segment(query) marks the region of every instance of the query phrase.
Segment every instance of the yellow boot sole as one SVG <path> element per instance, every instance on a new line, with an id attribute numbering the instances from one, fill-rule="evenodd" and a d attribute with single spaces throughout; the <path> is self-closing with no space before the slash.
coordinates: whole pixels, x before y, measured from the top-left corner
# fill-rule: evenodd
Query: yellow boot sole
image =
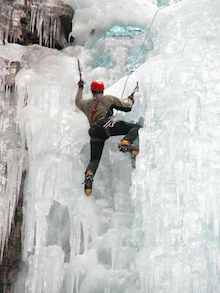
<path id="1" fill-rule="evenodd" d="M 92 190 L 90 189 L 86 189 L 85 191 L 85 195 L 90 196 L 92 194 Z"/>
<path id="2" fill-rule="evenodd" d="M 132 153 L 132 155 L 137 156 L 139 153 L 139 151 L 135 150 L 133 150 Z"/>

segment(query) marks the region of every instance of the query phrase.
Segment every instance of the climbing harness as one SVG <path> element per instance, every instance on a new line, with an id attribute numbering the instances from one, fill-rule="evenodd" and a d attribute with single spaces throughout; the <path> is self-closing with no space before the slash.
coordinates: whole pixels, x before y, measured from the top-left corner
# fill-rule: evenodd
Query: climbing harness
<path id="1" fill-rule="evenodd" d="M 108 120 L 103 126 L 103 128 L 107 129 L 109 126 L 110 128 L 114 127 L 114 126 L 116 123 L 117 122 L 114 116 L 110 116 L 109 115 Z"/>
<path id="2" fill-rule="evenodd" d="M 104 95 L 100 96 L 96 102 L 95 106 L 93 108 L 91 113 L 89 114 L 91 115 L 90 118 L 89 122 L 91 127 L 92 123 L 92 120 L 95 113 L 98 105 L 100 101 L 102 103 L 110 115 L 106 117 L 108 119 L 106 123 L 103 126 L 103 128 L 107 129 L 109 127 L 114 127 L 114 126 L 116 123 L 117 122 L 115 118 L 111 112 L 105 104 L 101 99 L 103 96 Z"/>
<path id="3" fill-rule="evenodd" d="M 103 128 L 107 129 L 109 127 L 111 128 L 115 126 L 113 125 L 115 125 L 117 121 L 114 116 L 112 112 L 111 112 L 103 101 L 102 99 L 101 101 L 102 103 L 110 115 L 105 118 L 109 119 L 107 121 L 103 126 Z"/>
<path id="4" fill-rule="evenodd" d="M 102 96 L 100 96 L 96 102 L 95 107 L 94 105 L 93 109 L 91 113 L 90 112 L 91 116 L 89 122 L 91 127 L 92 123 L 92 120 L 95 113 L 98 105 L 100 101 L 102 103 L 110 115 L 106 117 L 108 119 L 106 123 L 103 126 L 103 128 L 107 129 L 108 127 L 113 128 L 117 121 L 115 117 L 112 112 L 111 112 L 103 101 L 102 99 L 101 101 Z M 125 99 L 133 99 L 135 92 L 138 92 L 139 88 L 138 81 L 137 84 L 135 88 L 133 90 L 130 96 L 127 98 Z"/>

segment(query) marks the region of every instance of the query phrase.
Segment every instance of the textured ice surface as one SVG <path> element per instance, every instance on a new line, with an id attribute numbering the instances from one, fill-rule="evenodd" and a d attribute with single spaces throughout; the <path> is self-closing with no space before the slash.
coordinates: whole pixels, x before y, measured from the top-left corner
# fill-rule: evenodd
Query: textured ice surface
<path id="1" fill-rule="evenodd" d="M 185 1 L 180 4 L 165 10 L 156 22 L 157 34 L 155 35 L 154 50 L 146 65 L 142 66 L 145 77 L 146 90 L 148 95 L 145 119 L 145 127 L 141 133 L 140 155 L 137 161 L 137 167 L 133 175 L 132 195 L 135 205 L 135 219 L 133 228 L 133 238 L 138 240 L 140 251 L 137 256 L 136 261 L 140 273 L 143 292 L 188 292 L 219 292 L 219 220 L 219 174 L 220 170 L 219 151 L 220 140 L 219 129 L 219 102 L 220 86 L 219 67 L 220 63 L 219 44 L 219 1 Z"/>
<path id="2" fill-rule="evenodd" d="M 30 256 L 28 260 L 29 264 L 29 269 L 26 283 L 25 292 L 35 293 L 40 292 L 52 292 L 57 293 L 61 292 L 62 285 L 63 281 L 64 263 L 64 255 L 62 249 L 58 246 L 54 246 L 50 245 L 52 246 L 45 247 L 37 254 L 34 256 Z M 36 266 L 38 269 L 36 272 Z"/>
<path id="3" fill-rule="evenodd" d="M 76 109 L 74 102 L 78 79 L 77 60 L 71 55 L 37 46 L 28 46 L 23 52 L 23 68 L 17 76 L 18 116 L 22 148 L 28 147 L 28 171 L 26 184 L 24 205 L 23 246 L 23 259 L 27 267 L 20 273 L 16 288 L 24 288 L 25 292 L 49 292 L 53 282 L 57 292 L 85 292 L 92 288 L 93 292 L 109 287 L 110 278 L 108 270 L 123 266 L 116 261 L 118 244 L 127 246 L 125 238 L 130 237 L 131 233 L 117 230 L 125 225 L 127 230 L 131 225 L 131 220 L 124 221 L 124 217 L 130 216 L 132 209 L 129 197 L 130 177 L 132 169 L 129 158 L 123 156 L 117 152 L 117 140 L 113 139 L 106 143 L 106 148 L 103 154 L 103 159 L 96 177 L 96 182 L 94 186 L 94 198 L 88 198 L 84 196 L 82 181 L 84 180 L 84 171 L 89 159 L 89 140 L 87 131 L 88 123 L 84 115 Z M 96 271 L 100 276 L 99 281 L 92 282 Z M 118 172 L 123 175 L 123 186 L 118 179 Z M 9 51 L 16 46 L 11 44 L 3 47 Z M 52 265 L 54 263 L 54 270 L 48 271 L 48 265 Z M 114 195 L 117 191 L 117 198 L 114 204 Z M 124 174 L 124 167 L 129 172 Z M 124 263 L 127 263 L 124 253 Z M 126 187 L 127 192 L 123 193 Z"/>
<path id="4" fill-rule="evenodd" d="M 63 43 L 67 42 L 62 34 L 61 23 L 61 18 L 65 18 L 69 13 L 71 16 L 71 10 L 69 6 L 64 6 L 62 1 L 56 0 L 32 1 L 27 2 L 26 0 L 15 0 L 13 1 L 4 1 L 5 3 L 1 5 L 1 17 L 4 19 L 1 23 L 0 37 L 0 41 L 1 45 L 6 42 L 9 38 L 11 42 L 16 42 L 21 39 L 22 35 L 24 35 L 23 31 L 25 26 L 22 22 L 26 21 L 30 17 L 29 24 L 29 30 L 36 33 L 36 35 L 39 39 L 39 44 L 42 45 L 43 44 L 48 47 L 53 48 L 55 47 L 55 42 L 58 41 L 61 43 L 61 38 Z M 30 12 L 30 16 L 25 13 L 28 11 L 22 11 L 21 7 L 25 5 Z M 66 12 L 61 16 L 61 10 Z M 14 2 L 10 4 L 6 2 Z M 59 20 L 58 14 L 60 18 Z M 60 40 L 56 39 L 60 38 Z"/>
<path id="5" fill-rule="evenodd" d="M 143 42 L 143 38 L 145 35 L 140 36 L 137 38 L 133 38 L 136 36 L 146 31 L 146 29 L 132 26 L 127 26 L 125 27 L 117 25 L 114 26 L 102 36 L 97 41 L 92 47 L 90 51 L 94 51 L 93 57 L 93 61 L 91 64 L 93 68 L 102 67 L 106 68 L 113 69 L 117 62 L 116 57 L 115 51 L 115 47 L 117 48 L 119 44 L 126 43 L 126 50 L 124 46 L 123 54 L 124 54 L 123 58 L 121 61 L 125 63 L 123 64 L 127 71 L 133 69 L 133 65 L 139 65 L 139 62 L 146 56 L 147 50 L 152 49 L 152 44 L 149 42 L 145 44 L 141 50 L 140 47 L 140 42 L 144 43 Z M 106 46 L 108 49 L 108 51 L 105 50 Z M 112 43 L 115 43 L 113 48 Z"/>
<path id="6" fill-rule="evenodd" d="M 132 45 L 131 40 L 114 40 L 111 44 L 107 38 L 99 41 L 108 48 L 112 44 L 115 63 L 111 68 L 91 67 L 98 49 L 76 46 L 59 52 L 37 46 L 27 47 L 23 53 L 24 68 L 17 76 L 19 103 L 18 119 L 21 132 L 23 149 L 27 140 L 29 165 L 24 207 L 23 248 L 24 270 L 20 272 L 16 289 L 25 288 L 22 292 L 50 293 L 53 287 L 53 292 L 66 293 L 106 292 L 111 293 L 219 293 L 219 206 L 219 177 L 220 113 L 219 36 L 219 0 L 186 0 L 160 12 L 150 34 L 153 44 L 152 50 L 147 55 L 147 60 L 130 77 L 124 94 L 128 96 L 138 80 L 141 87 L 132 112 L 126 115 L 118 114 L 118 118 L 137 121 L 140 116 L 146 117 L 144 127 L 140 132 L 140 153 L 136 161 L 136 170 L 132 173 L 130 157 L 117 152 L 117 138 L 111 138 L 106 143 L 101 163 L 95 178 L 92 197 L 84 197 L 83 190 L 84 171 L 89 160 L 89 138 L 87 133 L 88 121 L 74 106 L 74 98 L 77 88 L 78 75 L 76 57 L 82 56 L 83 76 L 86 82 L 85 97 L 89 97 L 89 83 L 96 78 L 102 79 L 108 87 L 106 91 L 120 97 L 127 77 L 120 79 L 124 74 L 124 64 L 127 59 L 125 49 Z M 15 45 L 7 45 L 8 53 Z M 83 0 L 79 5 L 87 3 Z"/>
<path id="7" fill-rule="evenodd" d="M 137 0 L 129 3 L 125 0 L 117 1 L 113 0 L 103 1 L 105 0 L 95 1 L 87 0 L 85 1 L 71 1 L 71 5 L 75 11 L 75 15 L 74 16 L 72 34 L 75 39 L 76 44 L 82 45 L 86 43 L 91 43 L 94 37 L 94 35 L 99 36 L 110 29 L 112 27 L 116 25 L 124 26 L 128 26 L 147 27 L 153 16 L 155 12 L 157 7 L 151 3 L 147 1 L 141 0 Z"/>
<path id="8" fill-rule="evenodd" d="M 7 66 L 10 62 L 15 60 L 20 61 L 22 57 L 23 51 L 20 46 L 14 46 L 12 50 L 2 46 L 0 48 L 0 91 L 0 139 L 1 137 L 0 146 L 0 219 L 0 259 L 2 258 L 5 242 L 7 242 L 14 216 L 15 210 L 18 200 L 20 189 L 21 181 L 25 163 L 25 151 L 20 149 L 20 140 L 18 130 L 15 122 L 17 115 L 17 96 L 16 91 L 5 88 L 4 80 L 4 76 L 10 72 L 7 70 Z"/>

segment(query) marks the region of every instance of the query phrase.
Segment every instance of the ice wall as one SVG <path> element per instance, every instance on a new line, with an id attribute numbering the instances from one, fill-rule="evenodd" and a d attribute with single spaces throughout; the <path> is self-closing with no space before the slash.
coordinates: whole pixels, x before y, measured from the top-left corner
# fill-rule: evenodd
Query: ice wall
<path id="1" fill-rule="evenodd" d="M 85 98 L 89 97 L 89 84 L 94 79 L 102 79 L 108 88 L 106 92 L 121 96 L 126 78 L 120 79 L 125 73 L 124 61 L 127 57 L 126 49 L 137 43 L 125 38 L 114 40 L 106 38 L 96 42 L 97 46 L 91 49 L 79 45 L 59 52 L 37 46 L 30 46 L 22 50 L 22 69 L 17 76 L 18 110 L 18 124 L 20 128 L 23 149 L 28 149 L 28 171 L 24 206 L 23 247 L 23 263 L 13 292 L 38 293 L 77 293 L 123 293 L 174 293 L 178 292 L 219 293 L 219 212 L 218 185 L 219 105 L 218 101 L 219 87 L 219 27 L 219 3 L 215 0 L 211 3 L 204 0 L 185 1 L 160 12 L 150 35 L 154 48 L 147 56 L 147 61 L 130 76 L 125 95 L 129 95 L 138 80 L 140 85 L 140 92 L 137 96 L 133 111 L 124 117 L 119 113 L 118 118 L 137 121 L 141 115 L 145 117 L 145 126 L 140 132 L 140 153 L 137 159 L 136 169 L 133 174 L 130 157 L 117 152 L 117 143 L 120 138 L 111 138 L 106 144 L 102 160 L 94 182 L 93 197 L 84 197 L 83 187 L 84 173 L 89 157 L 89 138 L 87 133 L 88 121 L 74 106 L 74 97 L 77 89 L 78 75 L 76 57 L 81 57 L 85 84 Z M 111 57 L 114 61 L 109 68 L 91 66 L 96 57 L 95 52 L 101 41 L 100 52 L 112 45 Z M 15 54 L 21 46 L 6 45 L 4 54 Z M 134 39 L 141 45 L 141 35 Z"/>
<path id="2" fill-rule="evenodd" d="M 29 65 L 29 69 L 22 71 L 18 77 L 18 92 L 22 106 L 23 97 L 27 96 L 27 106 L 19 111 L 19 120 L 21 132 L 23 136 L 23 145 L 27 144 L 29 156 L 29 168 L 27 185 L 24 226 L 24 232 L 23 259 L 29 267 L 25 287 L 25 292 L 39 292 L 42 287 L 43 292 L 50 292 L 52 286 L 54 292 L 60 292 L 63 284 L 64 258 L 69 248 L 68 224 L 69 218 L 67 211 L 62 228 L 54 236 L 53 222 L 49 215 L 53 215 L 51 208 L 57 203 L 66 206 L 74 205 L 75 199 L 80 193 L 75 190 L 77 186 L 81 187 L 83 166 L 79 161 L 79 154 L 83 144 L 87 140 L 87 136 L 85 119 L 77 114 L 70 102 L 73 97 L 73 86 L 78 78 L 76 59 L 63 55 L 57 51 L 49 50 L 37 46 L 28 48 L 24 58 Z M 57 223 L 62 215 L 62 205 L 57 210 Z"/>
<path id="3" fill-rule="evenodd" d="M 126 0 L 121 0 L 120 2 L 113 0 L 106 1 L 100 0 L 95 2 L 90 0 L 91 1 L 72 1 L 69 3 L 73 8 L 76 12 L 73 21 L 73 25 L 72 34 L 75 39 L 76 44 L 83 45 L 88 44 L 92 44 L 94 39 L 94 35 L 98 39 L 101 35 L 115 25 L 120 25 L 125 26 L 130 25 L 146 27 L 148 26 L 155 12 L 157 7 L 151 3 L 147 1 L 142 0 L 138 0 L 131 2 L 129 6 Z"/>
<path id="4" fill-rule="evenodd" d="M 140 249 L 136 261 L 141 278 L 141 292 L 152 293 L 160 293 L 219 292 L 219 271 L 220 267 L 219 254 L 219 225 L 220 221 L 219 180 L 220 165 L 219 154 L 220 137 L 219 132 L 220 119 L 219 112 L 220 77 L 219 72 L 220 59 L 219 50 L 219 1 L 185 1 L 162 11 L 156 22 L 154 49 L 150 54 L 148 62 L 139 69 L 145 76 L 145 81 L 147 97 L 146 102 L 145 126 L 141 133 L 140 144 L 141 152 L 137 161 L 137 167 L 133 175 L 132 196 L 135 207 L 135 219 L 133 223 L 133 239 L 137 241 Z"/>
<path id="5" fill-rule="evenodd" d="M 21 152 L 28 153 L 27 160 L 28 170 L 24 198 L 23 251 L 21 268 L 17 281 L 14 286 L 14 292 L 91 292 L 97 292 L 107 290 L 118 292 L 124 291 L 128 285 L 133 291 L 136 285 L 133 280 L 138 279 L 137 272 L 132 272 L 135 250 L 130 242 L 131 234 L 130 228 L 133 210 L 130 199 L 129 192 L 132 166 L 129 158 L 118 153 L 117 148 L 117 139 L 108 142 L 103 157 L 102 163 L 96 176 L 96 182 L 94 186 L 95 200 L 85 198 L 83 192 L 84 171 L 89 160 L 89 149 L 87 129 L 88 123 L 83 115 L 74 107 L 74 98 L 79 78 L 76 59 L 78 50 L 85 54 L 81 60 L 83 67 L 83 77 L 86 81 L 85 93 L 89 93 L 89 83 L 96 78 L 102 78 L 107 87 L 122 76 L 125 70 L 124 65 L 119 65 L 118 53 L 123 51 L 123 47 L 113 53 L 113 47 L 116 43 L 111 38 L 106 44 L 112 43 L 111 55 L 115 61 L 111 67 L 110 74 L 100 68 L 93 68 L 88 61 L 92 63 L 96 56 L 89 54 L 87 49 L 80 47 L 68 48 L 62 52 L 46 49 L 36 46 L 23 47 L 9 44 L 1 47 L 1 56 L 21 61 L 21 70 L 16 78 L 18 102 L 16 120 L 21 136 Z M 3 242 L 6 238 L 10 229 L 4 224 L 5 232 Z M 136 80 L 127 89 L 128 95 L 136 84 Z M 122 47 L 124 42 L 120 39 L 118 43 Z M 13 165 L 13 175 L 18 173 Z M 10 222 L 13 217 L 11 212 L 9 216 Z M 10 212 L 7 205 L 5 211 Z M 139 120 L 134 115 L 133 120 Z M 125 175 L 124 169 L 129 170 Z M 117 178 L 123 178 L 122 182 Z M 132 43 L 129 39 L 130 48 Z"/>
<path id="6" fill-rule="evenodd" d="M 13 292 L 51 292 L 51 288 L 56 292 L 102 292 L 106 290 L 122 292 L 129 285 L 133 291 L 136 283 L 132 281 L 138 278 L 137 271 L 133 272 L 135 249 L 131 242 L 131 222 L 133 211 L 129 193 L 132 168 L 130 158 L 117 152 L 117 143 L 120 139 L 112 139 L 107 143 L 94 185 L 94 196 L 90 198 L 85 197 L 83 189 L 84 172 L 89 158 L 89 139 L 87 131 L 88 123 L 84 115 L 76 109 L 74 102 L 79 77 L 76 58 L 69 53 L 55 51 L 35 45 L 27 47 L 23 50 L 22 69 L 17 76 L 18 110 L 18 123 L 21 135 L 21 147 L 28 150 L 28 169 L 24 199 L 23 250 L 21 269 Z M 87 93 L 89 85 L 92 80 L 86 72 L 83 76 L 88 83 L 84 88 Z M 6 45 L 4 49 L 8 51 L 15 45 Z M 132 89 L 132 84 L 128 90 Z"/>

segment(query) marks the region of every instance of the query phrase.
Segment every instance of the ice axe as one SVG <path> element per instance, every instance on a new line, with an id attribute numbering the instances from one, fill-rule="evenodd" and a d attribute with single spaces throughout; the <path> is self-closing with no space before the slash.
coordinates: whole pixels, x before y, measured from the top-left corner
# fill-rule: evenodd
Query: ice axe
<path id="1" fill-rule="evenodd" d="M 84 85 L 85 83 L 82 79 L 82 73 L 81 69 L 80 62 L 79 58 L 77 58 L 78 66 L 79 76 L 81 83 L 82 81 Z"/>
<path id="2" fill-rule="evenodd" d="M 131 96 L 130 94 L 128 98 L 124 98 L 123 100 L 125 100 L 131 98 L 129 99 L 133 99 L 134 94 L 139 91 L 139 87 L 138 80 L 135 88 L 134 88 L 131 94 Z"/>
<path id="3" fill-rule="evenodd" d="M 80 80 L 82 80 L 82 74 L 81 69 L 80 62 L 79 58 L 77 58 L 78 66 L 78 68 Z"/>
<path id="4" fill-rule="evenodd" d="M 134 88 L 131 95 L 134 95 L 136 91 L 137 93 L 139 91 L 139 87 L 138 80 L 135 88 Z"/>

